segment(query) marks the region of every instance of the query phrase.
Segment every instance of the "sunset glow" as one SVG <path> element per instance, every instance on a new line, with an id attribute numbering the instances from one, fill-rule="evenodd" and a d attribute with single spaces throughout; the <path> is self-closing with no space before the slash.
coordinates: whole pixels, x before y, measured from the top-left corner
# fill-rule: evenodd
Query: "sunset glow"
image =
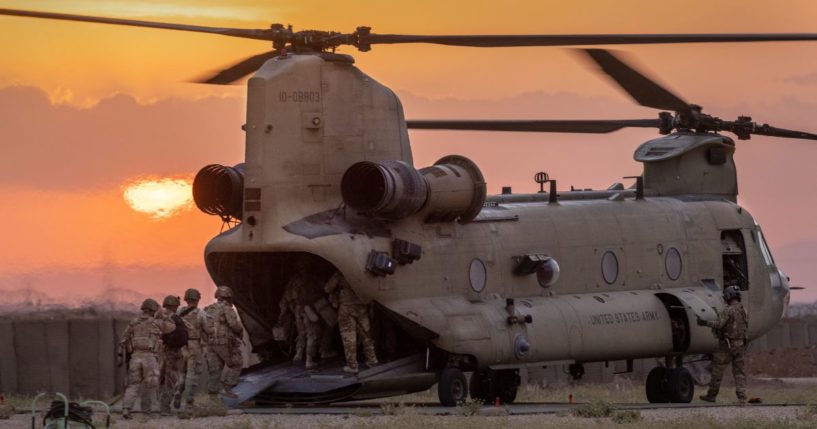
<path id="1" fill-rule="evenodd" d="M 123 195 L 129 206 L 135 211 L 147 214 L 156 219 L 168 218 L 192 208 L 192 181 L 185 179 L 163 178 L 159 179 L 153 178 L 137 179 L 126 186 Z"/>
<path id="2" fill-rule="evenodd" d="M 0 259 L 0 291 L 33 289 L 45 293 L 93 296 L 113 285 L 162 296 L 183 284 L 204 290 L 213 286 L 203 262 L 202 250 L 221 229 L 222 220 L 195 209 L 191 193 L 192 176 L 208 164 L 234 165 L 246 161 L 247 78 L 234 85 L 205 85 L 190 82 L 272 48 L 271 42 L 208 34 L 0 15 L 0 116 L 0 138 L 5 150 L 0 158 L 0 206 L 7 224 L 26 226 L 4 230 Z M 75 0 L 0 0 L 0 7 L 220 27 L 268 29 L 272 23 L 292 24 L 295 30 L 314 29 L 350 32 L 359 26 L 371 26 L 374 34 L 458 35 L 483 34 L 803 33 L 816 31 L 817 2 L 806 0 L 779 2 L 690 0 L 682 9 L 707 13 L 679 13 L 678 4 L 639 0 L 609 2 L 594 0 L 520 0 L 508 2 L 418 0 L 409 4 L 368 0 L 340 4 L 323 0 L 276 2 L 265 0 Z M 396 93 L 407 119 L 656 119 L 658 112 L 637 104 L 569 47 L 488 49 L 420 44 L 378 44 L 368 53 L 343 45 L 337 52 L 352 55 L 359 70 Z M 781 128 L 817 132 L 817 42 L 609 46 L 687 101 L 702 105 L 708 113 L 730 120 L 744 114 Z M 658 136 L 654 130 L 635 128 L 607 134 L 498 133 L 410 131 L 411 156 L 415 167 L 426 167 L 445 155 L 458 154 L 473 160 L 483 172 L 489 194 L 510 186 L 515 194 L 539 191 L 533 174 L 545 170 L 562 188 L 602 189 L 643 171 L 632 155 L 640 143 Z M 796 285 L 809 287 L 792 295 L 795 302 L 817 300 L 817 227 L 817 189 L 813 180 L 817 143 L 759 136 L 735 144 L 741 203 L 762 226 L 775 259 Z M 327 147 L 341 147 L 329 136 Z"/>

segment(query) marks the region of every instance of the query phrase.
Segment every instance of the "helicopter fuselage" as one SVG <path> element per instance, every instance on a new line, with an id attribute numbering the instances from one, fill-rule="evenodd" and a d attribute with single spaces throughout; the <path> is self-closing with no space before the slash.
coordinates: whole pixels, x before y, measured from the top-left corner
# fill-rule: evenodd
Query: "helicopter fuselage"
<path id="1" fill-rule="evenodd" d="M 255 348 L 261 349 L 274 341 L 271 329 L 277 318 L 278 300 L 292 274 L 292 259 L 306 255 L 314 259 L 317 279 L 328 269 L 339 269 L 362 300 L 379 304 L 422 343 L 446 352 L 467 369 L 522 366 L 552 362 L 587 362 L 712 352 L 718 343 L 708 328 L 696 326 L 695 317 L 711 319 L 724 303 L 719 294 L 726 283 L 741 285 L 750 316 L 749 338 L 760 336 L 779 321 L 788 302 L 788 282 L 773 263 L 757 223 L 736 201 L 732 144 L 715 134 L 677 134 L 646 143 L 635 156 L 645 164 L 644 198 L 636 198 L 634 190 L 564 192 L 554 204 L 536 196 L 492 196 L 474 219 L 466 221 L 430 219 L 424 210 L 388 220 L 349 208 L 341 195 L 341 178 L 355 162 L 399 161 L 411 167 L 412 160 L 402 109 L 396 95 L 355 68 L 349 56 L 326 54 L 281 56 L 267 62 L 248 83 L 247 141 L 239 225 L 211 240 L 204 259 L 215 282 L 235 288 L 236 301 Z M 397 266 L 392 275 L 367 267 L 373 252 L 392 258 L 395 239 L 419 246 L 419 259 Z M 558 280 L 541 283 L 538 262 L 548 261 Z"/>

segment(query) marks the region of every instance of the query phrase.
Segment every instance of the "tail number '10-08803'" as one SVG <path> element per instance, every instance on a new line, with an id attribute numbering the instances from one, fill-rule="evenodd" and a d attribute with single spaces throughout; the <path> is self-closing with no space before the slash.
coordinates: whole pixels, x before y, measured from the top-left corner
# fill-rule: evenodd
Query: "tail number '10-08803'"
<path id="1" fill-rule="evenodd" d="M 318 91 L 279 91 L 279 102 L 297 102 L 316 103 L 321 101 L 321 93 Z"/>

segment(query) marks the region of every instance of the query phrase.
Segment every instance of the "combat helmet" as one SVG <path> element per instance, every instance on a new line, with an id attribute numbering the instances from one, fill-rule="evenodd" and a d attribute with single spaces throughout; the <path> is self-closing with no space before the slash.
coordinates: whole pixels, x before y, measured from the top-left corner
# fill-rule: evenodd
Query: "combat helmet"
<path id="1" fill-rule="evenodd" d="M 741 300 L 741 292 L 739 287 L 734 285 L 728 287 L 724 289 L 723 294 L 724 301 L 728 302 L 733 299 Z"/>
<path id="2" fill-rule="evenodd" d="M 233 295 L 232 289 L 228 286 L 218 286 L 215 293 L 215 298 L 218 299 L 232 299 Z"/>
<path id="3" fill-rule="evenodd" d="M 200 293 L 197 289 L 191 288 L 185 291 L 183 299 L 186 301 L 199 301 L 201 297 Z"/>
<path id="4" fill-rule="evenodd" d="M 169 307 L 176 307 L 180 306 L 180 301 L 179 297 L 171 295 L 169 295 L 164 298 L 162 305 L 162 307 L 166 308 Z"/>
<path id="5" fill-rule="evenodd" d="M 154 312 L 154 313 L 159 310 L 159 306 L 158 302 L 150 298 L 144 300 L 142 304 L 140 309 L 143 311 L 147 311 Z"/>

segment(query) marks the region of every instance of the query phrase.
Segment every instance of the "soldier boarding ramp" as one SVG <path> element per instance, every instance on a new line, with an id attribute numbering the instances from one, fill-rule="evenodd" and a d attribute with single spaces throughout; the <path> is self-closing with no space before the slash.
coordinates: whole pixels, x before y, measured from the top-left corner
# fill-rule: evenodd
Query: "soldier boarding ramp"
<path id="1" fill-rule="evenodd" d="M 418 353 L 362 370 L 357 375 L 344 373 L 342 369 L 345 362 L 339 359 L 323 363 L 309 370 L 304 369 L 303 364 L 288 361 L 276 364 L 261 364 L 248 368 L 241 376 L 238 384 L 233 390 L 237 398 L 221 397 L 229 408 L 235 408 L 247 401 L 254 400 L 259 404 L 287 403 L 292 404 L 316 404 L 368 399 L 412 393 L 428 389 L 437 381 L 437 373 L 425 371 L 426 353 Z"/>

